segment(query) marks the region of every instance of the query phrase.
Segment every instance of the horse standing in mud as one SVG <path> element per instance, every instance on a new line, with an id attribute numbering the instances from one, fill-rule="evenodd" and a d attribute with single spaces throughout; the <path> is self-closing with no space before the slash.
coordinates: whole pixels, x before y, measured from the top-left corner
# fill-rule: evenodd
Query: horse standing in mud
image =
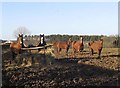
<path id="1" fill-rule="evenodd" d="M 21 52 L 21 48 L 24 47 L 23 44 L 23 34 L 19 34 L 19 37 L 17 38 L 17 42 L 13 42 L 10 44 L 10 48 L 12 55 L 12 61 L 15 57 L 15 54 L 20 54 Z"/>
<path id="2" fill-rule="evenodd" d="M 91 50 L 92 56 L 95 50 L 96 52 L 97 50 L 98 56 L 99 59 L 100 57 L 103 45 L 103 39 L 101 39 L 97 41 L 92 41 L 88 43 L 89 47 Z"/>
<path id="3" fill-rule="evenodd" d="M 65 49 L 66 54 L 68 57 L 68 51 L 70 46 L 71 40 L 71 38 L 69 38 L 67 42 L 57 42 L 52 45 L 57 48 L 58 53 L 63 49 Z"/>
<path id="4" fill-rule="evenodd" d="M 74 54 L 77 52 L 79 52 L 83 50 L 84 49 L 83 38 L 81 35 L 80 38 L 78 41 L 73 41 L 72 44 L 72 49 Z"/>

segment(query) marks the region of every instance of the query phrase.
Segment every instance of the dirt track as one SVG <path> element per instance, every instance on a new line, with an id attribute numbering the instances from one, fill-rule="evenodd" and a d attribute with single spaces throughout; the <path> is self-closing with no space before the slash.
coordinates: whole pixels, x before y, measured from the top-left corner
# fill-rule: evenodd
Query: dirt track
<path id="1" fill-rule="evenodd" d="M 62 59 L 58 58 L 60 59 L 55 58 L 50 55 L 45 56 L 40 54 L 32 54 L 29 56 L 33 56 L 34 61 L 31 66 L 27 67 L 21 67 L 13 65 L 11 69 L 10 67 L 8 70 L 9 65 L 7 66 L 5 65 L 7 65 L 10 58 L 10 52 L 8 52 L 3 54 L 3 67 L 2 72 L 3 82 L 3 86 L 16 86 L 35 87 L 39 87 L 37 86 L 44 87 L 52 87 L 50 88 L 57 87 L 68 87 L 73 86 L 71 87 L 88 86 L 117 86 L 119 85 L 118 80 L 118 74 L 119 76 L 118 67 L 119 69 L 118 64 L 120 58 L 117 52 L 114 53 L 110 52 L 106 54 L 107 53 L 103 53 L 101 58 L 97 59 L 93 56 L 89 57 L 88 52 L 85 52 L 79 56 L 81 54 L 75 54 L 77 55 L 76 58 L 71 58 L 71 55 L 67 58 L 62 57 Z M 38 62 L 38 64 L 35 63 Z"/>

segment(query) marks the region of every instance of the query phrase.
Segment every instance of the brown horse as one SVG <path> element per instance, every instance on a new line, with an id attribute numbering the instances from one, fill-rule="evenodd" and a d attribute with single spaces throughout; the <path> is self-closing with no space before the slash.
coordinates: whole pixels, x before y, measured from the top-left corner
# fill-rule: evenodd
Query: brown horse
<path id="1" fill-rule="evenodd" d="M 97 41 L 92 41 L 88 43 L 89 47 L 91 50 L 92 56 L 95 50 L 96 52 L 97 50 L 98 56 L 99 59 L 100 57 L 103 45 L 103 39 L 101 39 Z"/>
<path id="2" fill-rule="evenodd" d="M 68 41 L 64 42 L 57 42 L 52 45 L 57 48 L 58 53 L 63 49 L 65 49 L 66 53 L 66 55 L 68 55 L 68 51 L 70 46 L 71 40 L 71 38 L 69 38 Z"/>
<path id="3" fill-rule="evenodd" d="M 58 42 L 53 42 L 53 47 L 56 48 L 57 48 L 57 46 Z"/>
<path id="4" fill-rule="evenodd" d="M 72 44 L 72 49 L 74 54 L 76 53 L 74 52 L 79 52 L 83 50 L 84 49 L 83 38 L 81 35 L 80 38 L 78 41 L 73 41 Z"/>
<path id="5" fill-rule="evenodd" d="M 10 44 L 10 48 L 12 55 L 12 59 L 16 58 L 15 57 L 15 54 L 20 54 L 21 53 L 21 49 L 23 45 L 23 34 L 19 34 L 19 37 L 17 38 L 17 42 L 13 42 Z"/>

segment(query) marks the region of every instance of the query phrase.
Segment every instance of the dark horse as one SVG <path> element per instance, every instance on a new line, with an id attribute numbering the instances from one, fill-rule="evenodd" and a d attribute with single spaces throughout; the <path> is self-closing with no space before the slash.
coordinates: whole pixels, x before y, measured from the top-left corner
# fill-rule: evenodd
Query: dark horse
<path id="1" fill-rule="evenodd" d="M 42 46 L 46 45 L 45 38 L 44 37 L 44 33 L 42 36 L 40 33 L 40 41 L 38 45 L 38 46 Z"/>
<path id="2" fill-rule="evenodd" d="M 19 37 L 18 37 L 16 42 L 12 42 L 10 45 L 10 49 L 12 54 L 12 60 L 16 57 L 14 56 L 21 53 L 21 48 L 24 47 L 23 44 L 23 34 L 19 34 Z"/>
<path id="3" fill-rule="evenodd" d="M 37 46 L 37 47 L 42 46 L 44 46 L 45 50 L 46 48 L 45 47 L 46 44 L 44 34 L 42 36 L 40 33 L 40 41 L 38 45 Z M 39 52 L 41 49 L 38 49 Z"/>

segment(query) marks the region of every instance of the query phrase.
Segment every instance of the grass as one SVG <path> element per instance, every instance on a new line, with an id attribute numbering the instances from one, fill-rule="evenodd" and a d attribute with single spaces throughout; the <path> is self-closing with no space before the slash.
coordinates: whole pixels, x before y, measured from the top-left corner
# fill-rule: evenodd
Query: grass
<path id="1" fill-rule="evenodd" d="M 118 53 L 118 51 L 120 48 L 103 48 L 102 51 L 102 53 Z M 89 52 L 90 52 L 89 48 L 84 48 L 84 51 Z M 71 48 L 69 49 L 69 53 L 73 52 Z"/>
<path id="2" fill-rule="evenodd" d="M 118 53 L 119 48 L 103 48 L 102 52 L 105 53 Z"/>

